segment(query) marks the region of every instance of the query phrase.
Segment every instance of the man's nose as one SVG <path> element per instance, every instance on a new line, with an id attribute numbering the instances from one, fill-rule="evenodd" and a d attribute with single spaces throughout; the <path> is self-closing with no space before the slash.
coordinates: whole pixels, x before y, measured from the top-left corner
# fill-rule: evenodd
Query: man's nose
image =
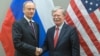
<path id="1" fill-rule="evenodd" d="M 55 17 L 56 18 L 58 18 L 57 14 Z"/>
<path id="2" fill-rule="evenodd" d="M 33 12 L 33 9 L 29 10 L 32 12 Z"/>

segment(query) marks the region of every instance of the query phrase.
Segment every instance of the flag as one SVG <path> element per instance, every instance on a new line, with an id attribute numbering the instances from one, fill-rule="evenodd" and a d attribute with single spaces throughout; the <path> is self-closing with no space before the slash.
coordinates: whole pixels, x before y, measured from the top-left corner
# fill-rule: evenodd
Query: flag
<path id="1" fill-rule="evenodd" d="M 14 56 L 14 49 L 12 37 L 12 25 L 14 21 L 20 20 L 23 16 L 23 10 L 22 12 L 23 8 L 22 10 L 23 4 L 25 1 L 29 1 L 27 0 L 12 0 L 12 2 L 10 8 L 9 8 L 4 20 L 3 25 L 2 23 L 2 28 L 0 34 L 0 36 L 1 42 L 5 51 L 6 55 L 7 56 Z M 40 30 L 40 37 L 39 46 L 41 47 L 43 44 L 45 39 L 45 35 L 48 28 L 54 25 L 51 18 L 52 18 L 51 14 L 51 10 L 53 7 L 54 6 L 52 0 L 41 0 L 43 1 L 37 0 L 30 0 L 36 3 L 36 8 L 35 17 L 34 15 L 33 20 L 37 22 L 39 24 Z M 47 55 L 48 54 L 44 55 L 47 56 Z"/>
<path id="2" fill-rule="evenodd" d="M 77 31 L 78 30 L 80 42 L 80 56 L 100 56 L 100 9 L 99 11 L 100 5 L 100 0 L 71 0 L 67 9 L 66 22 L 71 25 L 76 27 Z"/>

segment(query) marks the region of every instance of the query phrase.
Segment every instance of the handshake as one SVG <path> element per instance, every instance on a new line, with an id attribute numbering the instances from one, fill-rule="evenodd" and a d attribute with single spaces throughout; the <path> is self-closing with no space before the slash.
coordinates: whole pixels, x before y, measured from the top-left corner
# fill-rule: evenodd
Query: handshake
<path id="1" fill-rule="evenodd" d="M 35 55 L 37 56 L 41 55 L 42 51 L 43 52 L 42 48 L 40 48 L 36 47 Z"/>

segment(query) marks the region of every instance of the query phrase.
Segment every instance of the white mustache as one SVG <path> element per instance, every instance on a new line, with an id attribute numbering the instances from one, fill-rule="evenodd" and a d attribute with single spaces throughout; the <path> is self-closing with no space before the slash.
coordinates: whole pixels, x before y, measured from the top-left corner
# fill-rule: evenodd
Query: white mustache
<path id="1" fill-rule="evenodd" d="M 60 19 L 58 18 L 53 19 L 56 21 Z"/>

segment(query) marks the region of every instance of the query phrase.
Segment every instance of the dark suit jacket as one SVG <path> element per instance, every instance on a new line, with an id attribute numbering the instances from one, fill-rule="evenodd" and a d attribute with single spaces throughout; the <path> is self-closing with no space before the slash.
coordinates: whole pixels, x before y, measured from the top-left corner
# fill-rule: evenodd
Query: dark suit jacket
<path id="1" fill-rule="evenodd" d="M 36 37 L 35 37 L 34 33 L 30 27 L 28 21 L 27 23 L 26 19 L 23 18 L 22 20 L 18 21 L 17 21 L 13 24 L 12 33 L 13 38 L 14 46 L 16 50 L 15 52 L 15 56 L 35 56 L 35 51 L 37 46 L 38 48 L 38 44 L 39 30 L 38 26 L 34 21 L 34 24 L 33 22 L 34 26 Z"/>
<path id="2" fill-rule="evenodd" d="M 58 41 L 55 49 L 54 46 L 53 42 L 55 42 L 53 40 L 54 36 L 55 26 L 49 29 L 48 29 L 45 42 L 44 41 L 43 52 L 46 52 L 48 50 L 49 51 L 49 55 L 52 56 L 80 56 L 80 49 L 78 36 L 76 31 L 75 28 L 74 28 L 70 26 L 65 23 L 64 24 L 61 30 Z"/>

